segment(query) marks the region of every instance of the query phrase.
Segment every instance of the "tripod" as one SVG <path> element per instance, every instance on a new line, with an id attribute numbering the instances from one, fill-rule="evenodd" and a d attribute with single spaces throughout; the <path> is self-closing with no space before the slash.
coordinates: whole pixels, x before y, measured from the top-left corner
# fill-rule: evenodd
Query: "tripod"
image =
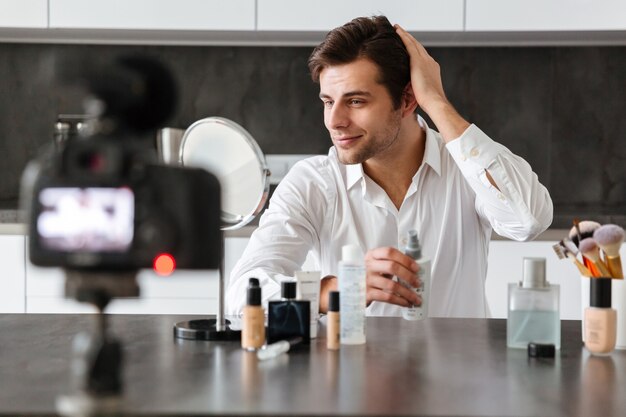
<path id="1" fill-rule="evenodd" d="M 108 330 L 108 319 L 104 311 L 111 299 L 118 297 L 135 297 L 139 295 L 139 288 L 136 281 L 136 271 L 115 273 L 111 272 L 91 272 L 66 270 L 65 292 L 67 297 L 94 305 L 97 309 L 95 316 L 95 325 L 91 333 L 79 333 L 73 342 L 71 373 L 71 394 L 60 396 L 57 400 L 57 410 L 61 415 L 74 417 L 117 413 L 121 407 L 123 390 L 122 371 L 123 359 L 121 343 L 112 336 Z"/>

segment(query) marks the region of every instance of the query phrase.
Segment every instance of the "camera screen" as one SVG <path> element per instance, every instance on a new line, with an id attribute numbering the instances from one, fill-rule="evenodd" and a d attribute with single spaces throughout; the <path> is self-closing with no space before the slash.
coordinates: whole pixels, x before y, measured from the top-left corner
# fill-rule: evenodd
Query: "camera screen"
<path id="1" fill-rule="evenodd" d="M 37 231 L 42 245 L 47 249 L 55 251 L 78 252 L 123 252 L 128 250 L 133 240 L 134 222 L 134 194 L 130 188 L 82 188 L 69 187 L 65 188 L 43 188 L 39 195 L 39 201 L 42 207 L 36 222 Z"/>

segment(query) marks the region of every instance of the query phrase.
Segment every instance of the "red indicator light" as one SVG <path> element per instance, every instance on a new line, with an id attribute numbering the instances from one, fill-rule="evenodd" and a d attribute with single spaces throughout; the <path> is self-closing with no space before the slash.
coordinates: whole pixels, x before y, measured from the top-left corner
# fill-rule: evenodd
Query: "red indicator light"
<path id="1" fill-rule="evenodd" d="M 155 272 L 159 275 L 163 276 L 167 276 L 171 274 L 175 269 L 175 260 L 173 256 L 169 254 L 165 253 L 159 255 L 155 257 L 153 264 L 153 268 Z"/>

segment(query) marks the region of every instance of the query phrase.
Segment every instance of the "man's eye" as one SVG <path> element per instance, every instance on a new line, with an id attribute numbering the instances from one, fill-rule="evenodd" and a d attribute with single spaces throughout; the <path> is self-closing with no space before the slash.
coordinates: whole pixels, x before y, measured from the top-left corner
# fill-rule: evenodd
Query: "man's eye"
<path id="1" fill-rule="evenodd" d="M 363 101 L 359 99 L 352 99 L 348 102 L 352 105 L 358 105 L 363 104 Z"/>
<path id="2" fill-rule="evenodd" d="M 324 100 L 323 105 L 326 108 L 331 108 L 333 104 L 333 102 L 331 101 L 325 101 Z"/>

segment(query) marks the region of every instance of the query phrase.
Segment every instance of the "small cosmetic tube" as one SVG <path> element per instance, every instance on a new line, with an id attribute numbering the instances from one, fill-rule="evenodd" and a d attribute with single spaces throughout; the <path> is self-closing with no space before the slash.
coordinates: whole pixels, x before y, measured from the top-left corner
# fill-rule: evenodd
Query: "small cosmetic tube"
<path id="1" fill-rule="evenodd" d="M 270 344 L 278 341 L 290 339 L 296 337 L 302 337 L 302 344 L 309 344 L 310 340 L 310 301 L 306 300 L 296 300 L 296 293 L 297 283 L 294 281 L 283 281 L 281 284 L 281 300 L 270 301 L 268 304 L 268 317 L 267 340 Z"/>
<path id="2" fill-rule="evenodd" d="M 593 355 L 607 355 L 615 349 L 616 339 L 617 313 L 615 309 L 611 308 L 611 290 L 612 278 L 592 278 L 590 281 L 590 307 L 586 308 L 584 313 L 585 329 L 585 346 Z"/>
<path id="3" fill-rule="evenodd" d="M 297 271 L 295 275 L 297 283 L 297 299 L 310 301 L 310 338 L 316 338 L 318 330 L 319 308 L 320 287 L 321 271 Z"/>
<path id="4" fill-rule="evenodd" d="M 251 277 L 247 291 L 247 303 L 243 310 L 243 319 L 241 337 L 242 348 L 249 350 L 255 350 L 261 348 L 265 342 L 265 320 L 264 311 L 261 305 L 261 290 L 258 279 Z"/>
<path id="5" fill-rule="evenodd" d="M 340 296 L 338 291 L 329 291 L 327 322 L 327 348 L 331 350 L 338 350 L 340 347 L 340 314 L 339 310 L 340 304 Z"/>
<path id="6" fill-rule="evenodd" d="M 302 343 L 303 339 L 300 337 L 296 337 L 288 340 L 282 340 L 268 345 L 264 348 L 257 351 L 257 358 L 260 360 L 266 360 L 274 358 L 280 355 L 289 351 L 291 347 Z"/>

